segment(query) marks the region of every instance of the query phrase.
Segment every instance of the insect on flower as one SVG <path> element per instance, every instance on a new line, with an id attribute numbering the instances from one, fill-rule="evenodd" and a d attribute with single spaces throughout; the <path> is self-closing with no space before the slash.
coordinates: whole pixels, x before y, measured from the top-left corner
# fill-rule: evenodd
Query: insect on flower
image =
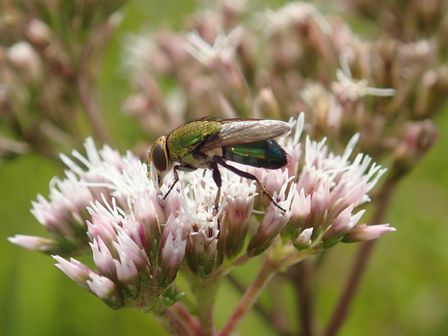
<path id="1" fill-rule="evenodd" d="M 211 170 L 214 181 L 218 188 L 214 204 L 215 210 L 217 210 L 220 197 L 222 182 L 219 166 L 223 167 L 242 177 L 256 181 L 259 188 L 270 200 L 274 205 L 284 211 L 274 200 L 257 177 L 227 163 L 227 161 L 231 161 L 246 165 L 269 169 L 279 169 L 287 164 L 287 152 L 273 139 L 290 132 L 290 125 L 286 122 L 275 120 L 241 119 L 226 119 L 222 120 L 206 119 L 201 119 L 184 124 L 165 135 L 159 137 L 150 148 L 146 161 L 148 165 L 153 164 L 156 170 L 159 184 L 160 186 L 166 173 L 173 167 L 174 181 L 163 199 L 165 199 L 179 180 L 178 171 L 191 171 L 201 168 Z"/>

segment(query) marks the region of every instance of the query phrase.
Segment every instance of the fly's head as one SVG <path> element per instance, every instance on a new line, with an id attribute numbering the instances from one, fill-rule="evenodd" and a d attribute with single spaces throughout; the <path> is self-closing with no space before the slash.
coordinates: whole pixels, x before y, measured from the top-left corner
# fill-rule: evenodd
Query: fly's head
<path id="1" fill-rule="evenodd" d="M 168 149 L 167 147 L 166 136 L 161 136 L 154 142 L 150 149 L 146 159 L 146 162 L 149 168 L 152 164 L 156 171 L 159 186 L 161 186 L 163 182 L 164 177 L 169 170 L 171 169 L 172 163 L 169 157 Z"/>

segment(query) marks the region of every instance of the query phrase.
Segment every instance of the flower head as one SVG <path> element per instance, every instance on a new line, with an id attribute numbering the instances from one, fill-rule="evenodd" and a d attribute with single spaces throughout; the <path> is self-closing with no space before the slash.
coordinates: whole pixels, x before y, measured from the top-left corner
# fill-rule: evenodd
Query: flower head
<path id="1" fill-rule="evenodd" d="M 345 151 L 340 155 L 332 154 L 326 144 L 326 138 L 318 142 L 306 137 L 303 155 L 299 145 L 301 129 L 297 129 L 285 144 L 285 149 L 293 156 L 298 157 L 298 166 L 302 168 L 298 173 L 296 185 L 293 191 L 295 195 L 292 200 L 291 213 L 291 219 L 286 227 L 285 233 L 302 249 L 305 240 L 316 239 L 315 246 L 329 247 L 342 240 L 344 236 L 354 229 L 364 211 L 354 211 L 357 207 L 370 200 L 368 195 L 380 178 L 385 173 L 386 169 L 374 163 L 369 156 L 361 154 L 356 155 L 354 159 L 350 159 L 355 146 L 359 139 L 359 134 L 354 135 L 347 145 Z M 312 233 L 306 230 L 312 228 Z M 301 232 L 306 232 L 305 236 Z"/>
<path id="2" fill-rule="evenodd" d="M 318 27 L 326 33 L 330 33 L 330 25 L 323 16 L 319 13 L 315 7 L 307 3 L 301 2 L 294 2 L 286 5 L 277 10 L 267 9 L 261 16 L 260 14 L 259 22 L 264 28 L 267 34 L 269 35 L 288 28 L 292 25 L 305 24 L 309 21 L 315 22 Z"/>
<path id="3" fill-rule="evenodd" d="M 372 162 L 370 157 L 360 154 L 351 159 L 352 152 L 360 135 L 353 136 L 342 154 L 332 154 L 325 140 L 315 141 L 303 136 L 304 118 L 302 113 L 298 118 L 290 120 L 292 132 L 277 140 L 288 153 L 288 163 L 283 169 L 269 170 L 237 164 L 238 169 L 248 172 L 259 178 L 259 183 L 242 177 L 223 167 L 219 167 L 222 183 L 219 196 L 212 172 L 200 170 L 180 173 L 180 181 L 167 197 L 163 197 L 171 188 L 174 178 L 172 173 L 167 174 L 160 187 L 152 168 L 130 154 L 122 156 L 108 147 L 98 151 L 89 139 L 86 144 L 87 156 L 72 152 L 78 163 L 66 156 L 60 156 L 69 168 L 65 180 L 53 180 L 49 202 L 42 197 L 33 206 L 34 215 L 57 239 L 51 240 L 35 237 L 15 236 L 11 241 L 24 247 L 55 252 L 54 242 L 69 241 L 78 248 L 89 246 L 94 266 L 90 268 L 75 259 L 65 259 L 56 255 L 57 266 L 73 280 L 114 308 L 133 306 L 147 310 L 162 309 L 179 297 L 173 284 L 183 263 L 194 276 L 203 279 L 211 278 L 235 258 L 243 254 L 249 257 L 263 253 L 274 244 L 292 250 L 311 249 L 315 252 L 332 246 L 337 243 L 374 239 L 393 229 L 385 225 L 369 226 L 357 225 L 364 211 L 360 206 L 369 200 L 368 194 L 385 170 Z M 270 194 L 274 202 L 265 197 L 265 192 Z"/>
<path id="4" fill-rule="evenodd" d="M 51 244 L 39 244 L 43 238 L 28 236 L 26 242 L 23 236 L 16 236 L 13 242 L 28 248 L 33 248 L 50 253 L 67 253 L 81 250 L 87 246 L 86 233 L 87 229 L 86 220 L 89 216 L 87 206 L 96 199 L 108 199 L 112 198 L 110 186 L 109 176 L 122 171 L 126 162 L 137 159 L 129 154 L 124 158 L 116 151 L 105 145 L 100 151 L 95 146 L 92 139 L 88 138 L 85 143 L 86 157 L 76 151 L 72 152 L 74 159 L 62 154 L 61 158 L 68 168 L 65 172 L 65 178 L 54 177 L 50 182 L 50 193 L 48 199 L 41 195 L 37 195 L 37 200 L 32 202 L 31 212 L 38 221 L 54 237 Z"/>
<path id="5" fill-rule="evenodd" d="M 187 35 L 187 39 L 188 43 L 185 48 L 194 58 L 204 65 L 211 65 L 217 60 L 221 60 L 225 62 L 233 58 L 236 49 L 241 41 L 243 30 L 241 27 L 237 27 L 228 34 L 218 33 L 212 45 L 203 40 L 197 32 L 193 32 Z"/>
<path id="6" fill-rule="evenodd" d="M 336 74 L 337 78 L 337 82 L 333 83 L 333 90 L 335 94 L 340 96 L 344 100 L 351 100 L 355 101 L 367 95 L 383 97 L 393 96 L 395 93 L 395 89 L 385 88 L 377 88 L 368 86 L 368 82 L 364 79 L 360 80 L 354 80 L 349 72 L 345 72 L 342 70 L 337 70 Z"/>

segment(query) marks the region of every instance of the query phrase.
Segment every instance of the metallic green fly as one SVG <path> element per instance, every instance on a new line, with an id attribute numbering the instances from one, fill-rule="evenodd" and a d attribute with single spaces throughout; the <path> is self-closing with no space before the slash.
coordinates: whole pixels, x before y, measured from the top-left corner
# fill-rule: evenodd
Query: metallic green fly
<path id="1" fill-rule="evenodd" d="M 156 170 L 159 184 L 160 186 L 166 173 L 173 167 L 174 181 L 164 198 L 165 199 L 179 180 L 178 171 L 192 171 L 199 168 L 210 169 L 218 189 L 214 204 L 216 211 L 219 202 L 222 182 L 219 166 L 223 167 L 242 177 L 256 181 L 259 188 L 270 200 L 276 206 L 284 211 L 273 199 L 256 176 L 228 164 L 227 161 L 231 161 L 246 165 L 269 169 L 279 169 L 287 164 L 287 152 L 273 139 L 290 132 L 290 125 L 286 122 L 274 120 L 240 119 L 228 119 L 222 120 L 202 119 L 184 124 L 169 133 L 158 138 L 151 147 L 148 153 L 146 161 L 148 166 L 152 163 Z"/>

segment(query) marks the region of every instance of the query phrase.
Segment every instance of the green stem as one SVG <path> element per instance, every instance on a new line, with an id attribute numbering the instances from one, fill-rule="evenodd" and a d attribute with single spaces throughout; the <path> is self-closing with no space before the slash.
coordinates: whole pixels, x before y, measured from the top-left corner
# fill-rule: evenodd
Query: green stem
<path id="1" fill-rule="evenodd" d="M 287 308 L 285 304 L 284 289 L 284 281 L 283 277 L 276 274 L 272 280 L 268 285 L 267 291 L 270 293 L 270 297 L 272 304 L 270 311 L 270 315 L 271 317 L 270 321 L 272 326 L 276 331 L 279 336 L 290 336 L 295 335 L 290 327 L 288 316 L 286 312 Z M 257 302 L 258 304 L 261 302 Z"/>
<path id="2" fill-rule="evenodd" d="M 197 299 L 197 304 L 199 311 L 199 321 L 202 328 L 202 332 L 204 336 L 211 336 L 215 334 L 214 325 L 214 317 L 213 313 L 217 290 L 220 283 L 219 279 L 213 278 L 212 280 L 202 281 L 197 282 L 193 289 Z"/>
<path id="3" fill-rule="evenodd" d="M 290 281 L 295 290 L 298 309 L 298 316 L 301 323 L 301 336 L 312 336 L 316 334 L 315 321 L 316 320 L 315 315 L 314 302 L 312 292 L 312 282 L 315 265 L 312 260 L 306 260 L 292 267 L 291 267 L 288 273 Z"/>

